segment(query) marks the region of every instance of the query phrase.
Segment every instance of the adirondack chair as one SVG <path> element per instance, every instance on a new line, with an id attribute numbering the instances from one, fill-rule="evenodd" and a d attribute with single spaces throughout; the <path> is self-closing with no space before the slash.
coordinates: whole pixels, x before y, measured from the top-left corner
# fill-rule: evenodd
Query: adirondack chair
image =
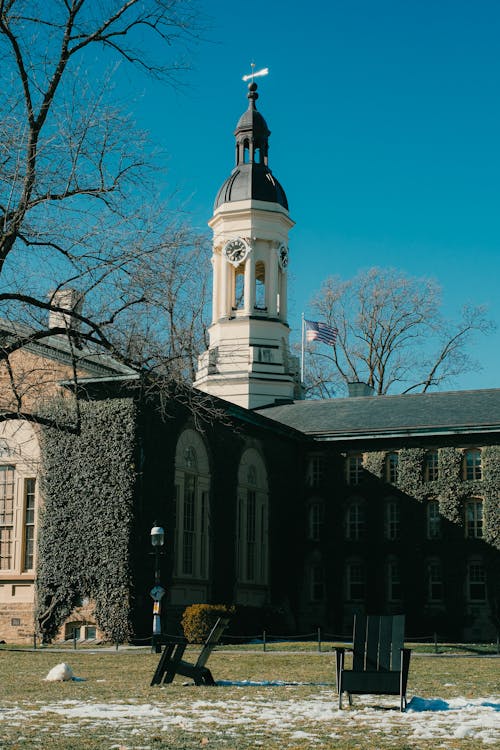
<path id="1" fill-rule="evenodd" d="M 229 622 L 229 618 L 219 618 L 207 638 L 195 663 L 190 663 L 182 659 L 187 645 L 186 641 L 175 643 L 170 642 L 166 644 L 151 682 L 151 687 L 162 683 L 167 684 L 172 682 L 176 674 L 192 678 L 196 685 L 216 685 L 213 677 L 206 664 L 212 651 L 219 641 Z"/>
<path id="2" fill-rule="evenodd" d="M 347 692 L 350 706 L 352 703 L 352 694 L 384 694 L 400 696 L 400 710 L 404 711 L 407 705 L 406 692 L 411 650 L 403 648 L 405 615 L 387 616 L 373 616 L 356 615 L 354 621 L 353 648 L 353 662 L 351 671 L 344 668 L 345 648 L 336 648 L 336 665 L 337 687 L 339 698 L 339 709 L 342 709 L 342 693 Z"/>

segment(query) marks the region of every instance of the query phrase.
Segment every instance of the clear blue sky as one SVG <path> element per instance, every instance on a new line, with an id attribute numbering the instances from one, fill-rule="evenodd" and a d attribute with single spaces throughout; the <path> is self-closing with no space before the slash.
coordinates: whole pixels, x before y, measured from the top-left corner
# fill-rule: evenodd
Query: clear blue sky
<path id="1" fill-rule="evenodd" d="M 454 315 L 465 302 L 488 304 L 491 317 L 500 324 L 500 0 L 316 0 L 306 3 L 295 0 L 243 4 L 221 0 L 201 0 L 206 28 L 203 41 L 192 53 L 193 70 L 184 76 L 185 87 L 178 91 L 134 78 L 132 95 L 143 94 L 133 105 L 138 123 L 151 131 L 152 140 L 169 154 L 165 190 L 178 190 L 198 227 L 206 226 L 218 188 L 234 166 L 234 126 L 247 105 L 245 84 L 241 79 L 254 59 L 257 68 L 269 67 L 270 75 L 259 80 L 259 107 L 270 128 L 270 167 L 285 189 L 295 225 L 290 237 L 290 325 L 297 334 L 302 313 L 326 276 L 335 273 L 347 278 L 370 266 L 393 266 L 412 275 L 434 277 L 442 287 L 447 314 Z M 499 331 L 480 340 L 471 353 L 483 362 L 484 370 L 458 379 L 453 388 L 499 387 L 500 341 Z"/>

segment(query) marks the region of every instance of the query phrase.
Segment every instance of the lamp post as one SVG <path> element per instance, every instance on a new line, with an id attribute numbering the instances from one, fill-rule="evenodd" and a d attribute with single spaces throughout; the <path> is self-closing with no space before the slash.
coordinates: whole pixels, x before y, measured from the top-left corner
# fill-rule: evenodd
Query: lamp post
<path id="1" fill-rule="evenodd" d="M 164 543 L 165 535 L 164 530 L 155 520 L 151 533 L 151 542 L 155 558 L 154 575 L 154 585 L 150 592 L 154 602 L 153 607 L 152 642 L 151 650 L 155 653 L 161 653 L 161 644 L 158 638 L 161 634 L 161 600 L 166 591 L 160 584 L 160 557 Z"/>

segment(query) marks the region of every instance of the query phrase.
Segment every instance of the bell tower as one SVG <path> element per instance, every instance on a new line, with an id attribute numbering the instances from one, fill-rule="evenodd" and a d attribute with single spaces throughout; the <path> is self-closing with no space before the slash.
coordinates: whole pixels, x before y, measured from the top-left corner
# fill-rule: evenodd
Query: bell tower
<path id="1" fill-rule="evenodd" d="M 199 358 L 195 387 L 246 408 L 256 408 L 273 403 L 277 400 L 300 398 L 298 359 L 289 354 L 287 313 L 288 232 L 293 227 L 285 192 L 268 167 L 268 141 L 270 133 L 265 120 L 257 109 L 257 84 L 252 81 L 248 87 L 248 108 L 241 117 L 234 133 L 236 140 L 236 165 L 218 192 L 209 226 L 213 229 L 213 282 L 212 321 L 209 330 L 209 348 Z"/>

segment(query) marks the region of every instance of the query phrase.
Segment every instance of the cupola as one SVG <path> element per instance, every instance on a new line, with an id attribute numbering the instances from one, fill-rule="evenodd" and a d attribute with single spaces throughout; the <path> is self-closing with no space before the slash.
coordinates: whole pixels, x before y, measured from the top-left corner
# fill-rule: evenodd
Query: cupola
<path id="1" fill-rule="evenodd" d="M 234 133 L 236 140 L 236 163 L 235 167 L 218 192 L 214 206 L 214 210 L 226 203 L 244 200 L 257 200 L 279 204 L 288 210 L 288 202 L 283 188 L 273 175 L 268 165 L 268 142 L 270 131 L 262 114 L 257 110 L 256 103 L 258 96 L 256 82 L 251 82 L 248 87 L 248 108 L 240 118 Z"/>

